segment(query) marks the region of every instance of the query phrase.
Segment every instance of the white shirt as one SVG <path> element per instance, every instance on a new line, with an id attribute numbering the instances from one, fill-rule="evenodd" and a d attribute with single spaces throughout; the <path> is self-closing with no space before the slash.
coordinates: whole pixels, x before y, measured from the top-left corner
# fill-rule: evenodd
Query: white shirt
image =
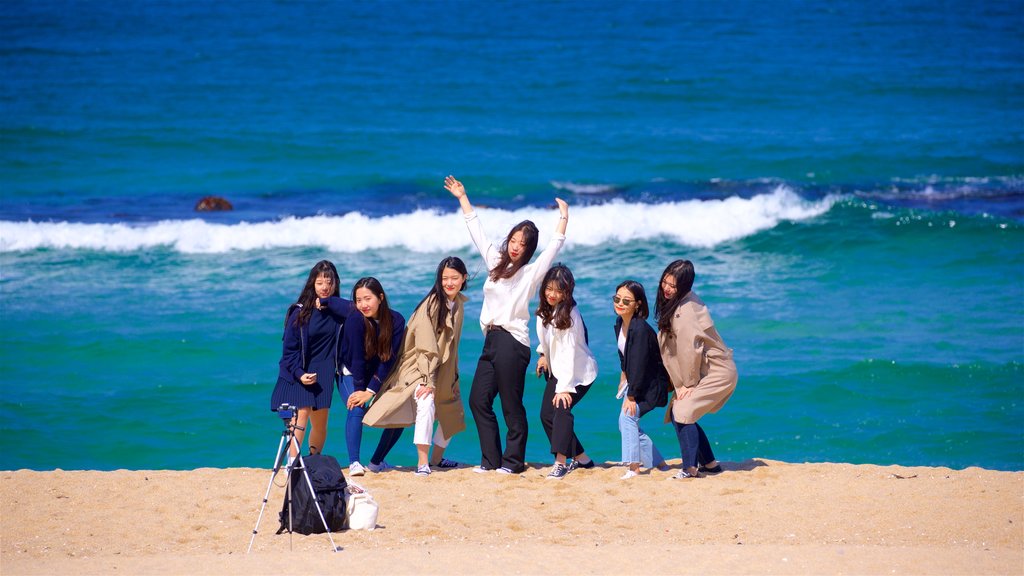
<path id="1" fill-rule="evenodd" d="M 557 380 L 555 393 L 568 393 L 575 392 L 577 386 L 587 386 L 593 383 L 597 376 L 597 366 L 596 359 L 586 343 L 586 338 L 582 318 L 577 307 L 574 306 L 569 314 L 573 324 L 565 330 L 558 329 L 552 324 L 545 326 L 541 318 L 537 316 L 536 329 L 539 341 L 538 352 L 546 356 L 552 374 Z"/>
<path id="2" fill-rule="evenodd" d="M 617 340 L 618 349 L 620 353 L 625 354 L 625 348 L 626 340 L 625 329 L 620 329 L 620 331 Z M 625 395 L 628 388 L 628 383 L 624 378 L 620 383 L 616 398 L 621 400 Z"/>
<path id="3" fill-rule="evenodd" d="M 488 277 L 484 284 L 484 296 L 480 316 L 480 325 L 485 334 L 489 325 L 501 326 L 523 345 L 530 347 L 530 339 L 528 327 L 530 301 L 537 292 L 541 281 L 557 255 L 565 240 L 565 234 L 555 234 L 534 262 L 521 267 L 511 278 L 495 281 Z M 500 252 L 487 237 L 475 211 L 464 215 L 469 232 L 473 241 L 484 260 L 489 273 L 500 261 Z"/>

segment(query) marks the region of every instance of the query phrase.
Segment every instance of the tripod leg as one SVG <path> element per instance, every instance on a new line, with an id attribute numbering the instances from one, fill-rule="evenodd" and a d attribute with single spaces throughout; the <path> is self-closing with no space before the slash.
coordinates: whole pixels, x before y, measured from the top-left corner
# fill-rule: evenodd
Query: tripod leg
<path id="1" fill-rule="evenodd" d="M 300 453 L 297 459 L 301 468 L 308 488 L 313 497 L 313 501 L 331 544 L 332 550 L 334 552 L 338 552 L 339 548 L 335 543 L 331 534 L 330 528 L 327 523 L 322 511 L 319 501 L 315 496 L 315 492 L 302 457 Z"/>
<path id="2" fill-rule="evenodd" d="M 261 521 L 266 507 L 274 479 L 280 469 L 280 465 L 282 460 L 282 451 L 287 452 L 286 437 L 289 435 L 285 432 L 280 440 L 274 462 L 272 474 L 268 483 L 266 491 L 263 498 L 259 515 L 253 530 L 249 546 L 247 550 L 247 555 L 251 550 Z"/>

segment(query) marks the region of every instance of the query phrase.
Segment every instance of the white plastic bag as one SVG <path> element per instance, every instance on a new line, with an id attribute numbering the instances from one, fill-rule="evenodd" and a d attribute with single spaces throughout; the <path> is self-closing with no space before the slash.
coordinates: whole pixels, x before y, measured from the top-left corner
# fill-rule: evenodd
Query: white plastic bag
<path id="1" fill-rule="evenodd" d="M 357 485 L 350 484 L 346 489 L 347 495 L 347 521 L 349 529 L 360 530 L 375 530 L 379 507 L 377 503 L 373 498 L 372 495 L 361 487 Z"/>

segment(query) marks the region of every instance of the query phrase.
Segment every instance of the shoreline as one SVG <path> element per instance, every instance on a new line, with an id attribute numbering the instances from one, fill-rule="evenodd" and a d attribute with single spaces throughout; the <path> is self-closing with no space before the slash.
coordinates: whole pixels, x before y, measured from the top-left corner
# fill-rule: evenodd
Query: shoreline
<path id="1" fill-rule="evenodd" d="M 341 551 L 332 554 L 327 535 L 274 535 L 283 494 L 284 472 L 277 475 L 250 555 L 246 552 L 271 475 L 270 469 L 245 468 L 180 471 L 0 471 L 3 512 L 0 536 L 0 569 L 5 575 L 57 573 L 234 574 L 290 573 L 302 561 L 302 572 L 335 573 L 358 561 L 360 573 L 542 573 L 556 567 L 594 573 L 685 573 L 815 574 L 819 573 L 1024 574 L 1024 471 L 815 463 L 795 464 L 756 458 L 739 462 L 723 462 L 723 474 L 699 479 L 671 480 L 674 471 L 654 471 L 626 481 L 618 480 L 622 469 L 605 464 L 591 470 L 575 470 L 563 480 L 546 480 L 547 465 L 534 464 L 522 475 L 476 474 L 468 467 L 417 477 L 407 468 L 351 479 L 370 491 L 381 506 L 376 531 L 345 531 L 332 534 Z"/>

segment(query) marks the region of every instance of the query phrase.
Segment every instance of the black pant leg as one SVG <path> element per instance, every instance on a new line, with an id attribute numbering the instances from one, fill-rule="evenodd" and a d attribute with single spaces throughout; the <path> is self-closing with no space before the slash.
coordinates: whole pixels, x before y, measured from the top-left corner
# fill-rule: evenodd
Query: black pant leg
<path id="1" fill-rule="evenodd" d="M 501 401 L 503 414 L 507 428 L 505 452 L 502 457 L 502 465 L 516 473 L 522 472 L 525 468 L 525 455 L 528 432 L 528 424 L 523 399 L 525 384 L 525 375 L 530 359 L 530 348 L 520 343 L 508 332 L 496 330 L 489 333 L 495 335 L 498 344 L 494 359 L 494 371 L 498 395 Z"/>
<path id="2" fill-rule="evenodd" d="M 699 436 L 698 460 L 698 464 L 703 465 L 710 463 L 716 459 L 707 436 L 703 429 L 700 425 L 695 423 L 697 427 Z"/>
<path id="3" fill-rule="evenodd" d="M 370 461 L 371 464 L 378 464 L 382 463 L 392 448 L 397 444 L 405 429 L 403 428 L 388 428 L 384 429 L 373 454 Z"/>
<path id="4" fill-rule="evenodd" d="M 554 412 L 553 419 L 552 452 L 556 454 L 560 453 L 570 458 L 574 458 L 585 451 L 583 446 L 574 432 L 574 416 L 572 412 L 591 386 L 577 386 L 576 391 L 569 394 L 572 399 L 570 408 L 557 407 L 553 408 Z"/>
<path id="5" fill-rule="evenodd" d="M 680 447 L 682 459 L 682 469 L 685 470 L 697 466 L 699 446 L 699 433 L 696 423 L 686 424 L 680 424 L 673 421 Z"/>
<path id="6" fill-rule="evenodd" d="M 556 452 L 553 437 L 553 422 L 555 410 L 552 404 L 555 387 L 557 382 L 553 375 L 549 372 L 546 377 L 546 383 L 544 392 L 542 398 L 540 410 L 540 416 L 541 422 L 550 444 L 552 442 L 552 454 Z"/>
<path id="7" fill-rule="evenodd" d="M 496 344 L 494 336 L 495 332 L 490 332 L 485 338 L 484 346 L 476 368 L 469 395 L 469 404 L 478 432 L 481 454 L 481 466 L 488 469 L 495 470 L 502 466 L 501 448 L 497 418 L 493 409 L 494 400 L 497 394 L 497 384 L 493 359 L 495 352 Z"/>

